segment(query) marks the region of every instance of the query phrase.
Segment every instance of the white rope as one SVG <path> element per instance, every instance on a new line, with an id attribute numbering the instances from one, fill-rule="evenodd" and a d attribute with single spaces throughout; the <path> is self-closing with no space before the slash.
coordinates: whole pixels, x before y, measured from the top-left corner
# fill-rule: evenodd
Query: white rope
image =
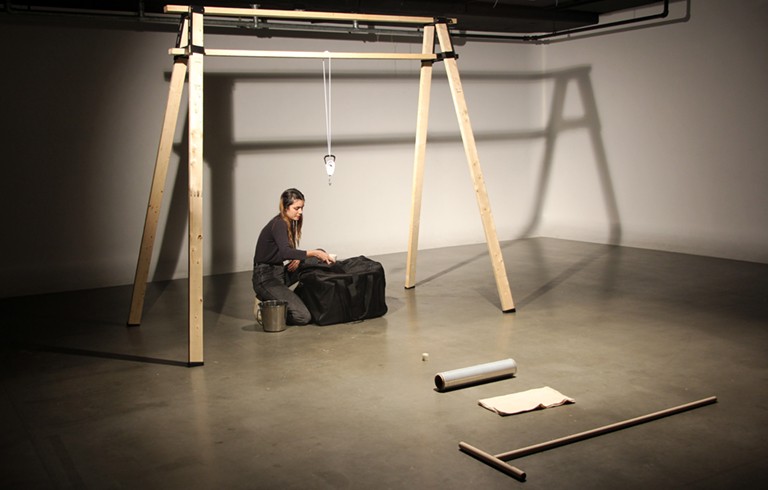
<path id="1" fill-rule="evenodd" d="M 327 152 L 329 156 L 331 153 L 331 59 L 329 55 L 327 60 L 328 64 L 326 76 L 326 59 L 323 60 L 323 79 L 324 91 L 325 113 L 326 132 L 327 142 Z"/>
<path id="2" fill-rule="evenodd" d="M 331 183 L 331 176 L 333 175 L 335 168 L 335 157 L 332 153 L 331 146 L 332 137 L 331 132 L 331 109 L 332 105 L 331 94 L 331 58 L 329 53 L 328 58 L 327 76 L 326 73 L 326 60 L 323 60 L 323 79 L 324 89 L 325 115 L 327 146 L 327 153 L 324 159 L 327 174 L 329 181 L 329 186 Z"/>

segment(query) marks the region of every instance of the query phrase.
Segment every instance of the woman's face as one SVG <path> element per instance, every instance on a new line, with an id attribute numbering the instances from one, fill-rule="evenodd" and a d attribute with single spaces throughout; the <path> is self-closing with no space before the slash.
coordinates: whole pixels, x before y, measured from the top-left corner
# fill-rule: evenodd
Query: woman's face
<path id="1" fill-rule="evenodd" d="M 294 200 L 288 207 L 286 211 L 286 216 L 290 219 L 296 221 L 300 219 L 303 213 L 304 204 L 304 200 Z"/>

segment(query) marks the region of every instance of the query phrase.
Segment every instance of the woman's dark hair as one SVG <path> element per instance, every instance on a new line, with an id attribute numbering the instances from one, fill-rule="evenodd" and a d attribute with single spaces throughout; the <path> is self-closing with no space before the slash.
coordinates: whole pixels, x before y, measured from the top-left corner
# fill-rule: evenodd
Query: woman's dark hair
<path id="1" fill-rule="evenodd" d="M 297 221 L 291 220 L 287 217 L 286 212 L 290 205 L 298 200 L 305 201 L 304 195 L 297 189 L 293 188 L 289 188 L 282 193 L 280 197 L 279 209 L 281 218 L 285 221 L 288 231 L 289 242 L 293 244 L 294 248 L 298 247 L 301 236 L 301 232 L 303 221 L 303 214 Z"/>

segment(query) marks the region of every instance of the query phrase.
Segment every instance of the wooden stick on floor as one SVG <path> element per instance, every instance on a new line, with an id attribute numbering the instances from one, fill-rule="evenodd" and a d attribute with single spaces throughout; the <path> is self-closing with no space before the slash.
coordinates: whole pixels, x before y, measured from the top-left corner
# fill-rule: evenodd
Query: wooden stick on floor
<path id="1" fill-rule="evenodd" d="M 506 461 L 555 448 L 644 423 L 711 404 L 717 401 L 717 397 L 713 396 L 693 402 L 663 410 L 642 416 L 593 429 L 515 450 L 493 455 L 464 442 L 459 443 L 460 450 L 493 467 L 509 475 L 521 480 L 525 480 L 526 476 L 525 472 L 514 466 L 510 465 Z"/>

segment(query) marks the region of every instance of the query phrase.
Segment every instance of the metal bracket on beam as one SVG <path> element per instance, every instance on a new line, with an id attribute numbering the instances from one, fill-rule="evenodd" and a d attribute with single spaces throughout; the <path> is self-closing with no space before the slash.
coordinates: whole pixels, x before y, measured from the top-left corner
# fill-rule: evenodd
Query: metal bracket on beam
<path id="1" fill-rule="evenodd" d="M 444 60 L 445 59 L 458 59 L 459 57 L 458 53 L 454 51 L 450 51 L 448 52 L 440 53 L 436 53 L 436 57 L 435 61 L 439 62 Z"/>

